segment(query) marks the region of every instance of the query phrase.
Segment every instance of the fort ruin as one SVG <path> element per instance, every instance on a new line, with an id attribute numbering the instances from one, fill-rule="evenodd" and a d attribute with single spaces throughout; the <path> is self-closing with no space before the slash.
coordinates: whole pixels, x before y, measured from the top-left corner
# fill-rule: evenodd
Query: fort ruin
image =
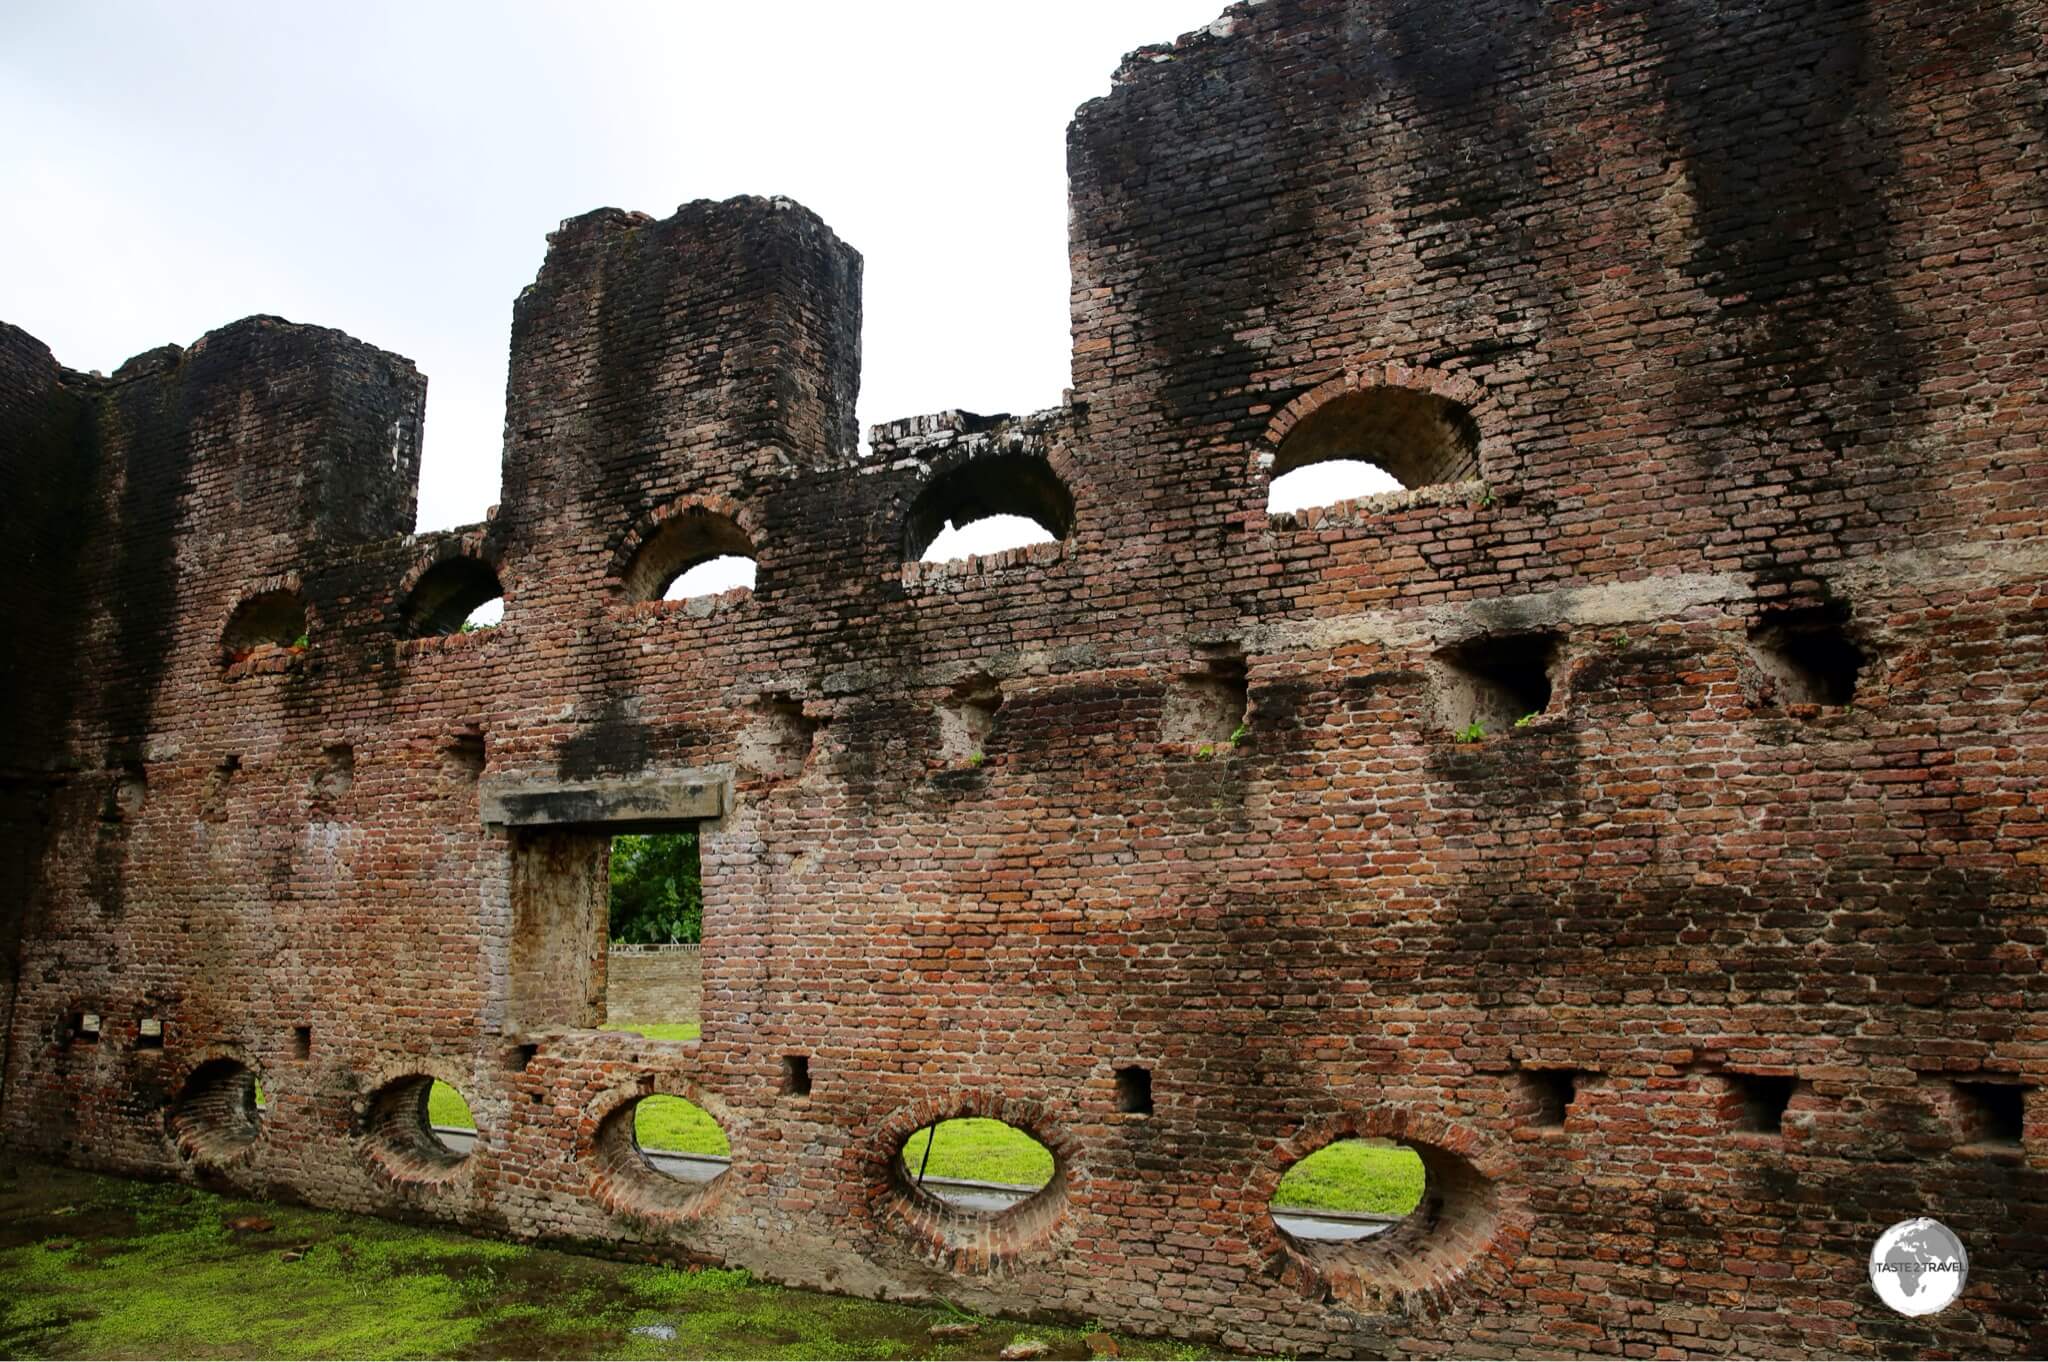
<path id="1" fill-rule="evenodd" d="M 690 203 L 665 220 L 606 208 L 564 222 L 514 310 L 500 508 L 480 526 L 412 534 L 425 380 L 408 361 L 333 331 L 256 316 L 93 377 L 0 327 L 6 658 L 0 662 L 0 1133 L 19 1153 L 546 1241 L 744 1266 L 772 1280 L 1311 1354 L 2048 1354 L 2048 543 L 2045 22 L 2040 2 L 1527 4 L 1272 0 L 1129 59 L 1070 127 L 1073 391 L 1061 408 L 1018 418 L 941 413 L 856 432 L 861 259 L 813 214 L 783 199 Z M 684 826 L 703 838 L 703 1037 L 678 1043 L 604 1029 L 603 848 L 614 831 Z M 1290 1236 L 1267 1209 L 1289 1164 L 1354 1133 L 1409 1144 L 1427 1169 L 1424 1206 L 1384 1234 L 1330 1245 Z M 968 1113 L 1008 1120 L 1054 1153 L 1046 1189 L 999 1214 L 963 1213 L 906 1179 L 897 1152 L 920 1125 Z M 1940 1315 L 1895 1316 L 1867 1286 L 1866 1256 L 1887 1225 L 1937 1215 L 1969 1246 L 1969 1291 Z M 688 1095 L 728 1132 L 731 1168 L 701 1186 L 660 1177 L 629 1137 L 635 1102 Z M 1378 462 L 1403 490 L 1284 515 L 1266 509 L 1275 474 L 1346 455 Z M 941 525 L 1001 512 L 1036 520 L 1053 543 L 942 565 L 916 561 Z M 719 553 L 755 559 L 754 589 L 664 602 L 675 573 Z M 431 1078 L 467 1097 L 479 1134 L 455 1155 L 421 1128 Z M 503 624 L 460 633 L 468 607 L 502 591 Z"/>

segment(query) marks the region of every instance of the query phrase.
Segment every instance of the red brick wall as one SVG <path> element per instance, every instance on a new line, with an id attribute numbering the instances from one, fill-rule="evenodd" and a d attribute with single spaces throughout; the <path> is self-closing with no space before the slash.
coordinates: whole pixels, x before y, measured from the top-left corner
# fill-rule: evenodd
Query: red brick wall
<path id="1" fill-rule="evenodd" d="M 1273 3 L 1130 60 L 1072 127 L 1075 391 L 1054 413 L 899 421 L 852 449 L 859 259 L 808 212 L 761 199 L 571 219 L 516 309 L 503 512 L 473 530 L 404 538 L 420 383 L 403 362 L 326 333 L 255 320 L 76 392 L 97 421 L 74 641 L 41 683 L 66 704 L 24 924 L 3 1123 L 10 1144 L 102 1166 L 218 1178 L 329 1204 L 739 1263 L 781 1280 L 1063 1314 L 1289 1352 L 2041 1354 L 2048 1239 L 2048 1114 L 2031 1091 L 2020 1141 L 1996 1141 L 1956 1080 L 2040 1087 L 2048 671 L 2040 5 Z M 536 1031 L 511 986 L 596 945 L 522 927 L 533 852 L 598 856 L 610 824 L 545 835 L 482 824 L 478 782 L 710 781 L 726 812 L 704 827 L 704 1039 L 676 1045 L 597 1031 L 580 970 Z M 1267 466 L 1299 422 L 1388 386 L 1456 403 L 1478 432 L 1477 477 L 1285 518 L 1264 512 Z M 1424 1154 L 1435 1209 L 1367 1250 L 1319 1251 L 1283 1239 L 1264 1210 L 1286 1163 L 1347 1132 L 1406 1139 Z M 906 523 L 925 490 L 1006 459 L 1039 461 L 1072 497 L 1064 542 L 968 564 L 905 567 Z M 929 1119 L 994 1114 L 1038 1134 L 1060 1165 L 1050 1192 L 991 1225 L 945 1217 L 891 1171 L 900 1140 Z M 628 600 L 633 553 L 689 514 L 728 516 L 759 553 L 754 593 L 672 606 Z M 1920 1213 L 1944 1218 L 1973 1254 L 1969 1296 L 1936 1317 L 1894 1317 L 1869 1291 L 1864 1260 L 1883 1227 Z M 635 1096 L 688 1094 L 725 1122 L 734 1168 L 701 1193 L 647 1176 L 624 1135 Z M 487 560 L 507 587 L 505 625 L 484 634 L 401 641 L 407 591 L 443 555 Z M 1786 619 L 1816 621 L 1868 658 L 1851 704 L 1802 704 L 1757 650 Z M 1495 647 L 1541 651 L 1554 689 L 1541 715 L 1459 743 L 1447 722 Z M 236 602 L 282 582 L 306 597 L 312 643 L 223 666 L 219 629 Z M 482 1133 L 466 1161 L 416 1146 L 409 1121 L 422 1074 L 460 1086 Z M 270 1104 L 254 1140 L 216 1138 L 238 1082 L 226 1059 L 260 1072 Z M 1794 1079 L 1779 1131 L 1754 1130 L 1743 1075 Z M 1154 1111 L 1119 1111 L 1116 1070 L 1150 1069 Z M 1545 1120 L 1543 1070 L 1578 1074 L 1562 1124 Z M 98 1044 L 66 1038 L 80 1006 L 109 1019 Z M 163 1050 L 134 1048 L 140 1017 L 167 1019 Z M 785 1057 L 808 1059 L 809 1095 L 787 1091 Z"/>

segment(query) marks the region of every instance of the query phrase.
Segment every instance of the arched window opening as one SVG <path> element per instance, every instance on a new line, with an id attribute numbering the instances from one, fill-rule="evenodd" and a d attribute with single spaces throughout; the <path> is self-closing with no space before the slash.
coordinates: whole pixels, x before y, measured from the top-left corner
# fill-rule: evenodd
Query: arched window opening
<path id="1" fill-rule="evenodd" d="M 309 644 L 307 611 L 303 602 L 293 591 L 281 589 L 262 593 L 246 600 L 234 611 L 224 632 L 222 642 L 225 660 L 230 663 L 242 661 L 259 649 L 268 646 L 289 649 L 303 649 Z"/>
<path id="2" fill-rule="evenodd" d="M 623 581 L 628 601 L 680 600 L 739 588 L 755 588 L 755 549 L 747 533 L 730 517 L 699 507 L 691 507 L 662 524 L 641 547 L 626 570 Z"/>
<path id="3" fill-rule="evenodd" d="M 1278 513 L 1386 491 L 1460 481 L 1479 477 L 1479 430 L 1467 406 L 1425 390 L 1379 385 L 1346 393 L 1309 412 L 1290 430 L 1273 458 L 1267 510 Z"/>
<path id="4" fill-rule="evenodd" d="M 689 1184 L 706 1184 L 728 1169 L 731 1157 L 730 1141 L 720 1124 L 704 1108 L 684 1098 L 667 1094 L 652 1094 L 634 1103 L 632 1122 L 633 1144 L 650 1169 L 666 1177 Z"/>
<path id="5" fill-rule="evenodd" d="M 1348 1138 L 1334 1141 L 1293 1164 L 1280 1181 L 1270 1203 L 1270 1212 L 1279 1228 L 1293 1239 L 1325 1242 L 1362 1240 L 1381 1235 L 1414 1213 L 1424 1203 L 1427 1180 L 1422 1159 L 1415 1149 L 1389 1139 Z"/>
<path id="6" fill-rule="evenodd" d="M 906 1180 L 963 1213 L 987 1216 L 999 1214 L 1041 1192 L 1053 1179 L 1056 1161 L 1050 1150 L 1023 1130 L 996 1119 L 964 1117 L 941 1121 L 912 1132 L 899 1153 L 902 1173 Z"/>
<path id="7" fill-rule="evenodd" d="M 440 563 L 424 574 L 408 599 L 404 613 L 405 633 L 410 637 L 440 636 L 495 626 L 502 617 L 502 588 L 496 573 L 487 562 L 462 556 Z"/>
<path id="8" fill-rule="evenodd" d="M 1020 515 L 998 514 L 965 524 L 947 523 L 921 555 L 921 561 L 942 562 L 987 555 L 1032 545 L 1057 542 L 1056 537 L 1035 521 Z"/>
<path id="9" fill-rule="evenodd" d="M 905 560 L 934 562 L 1066 539 L 1073 527 L 1074 505 L 1071 493 L 1046 461 L 1029 455 L 1001 455 L 969 462 L 938 478 L 918 496 L 905 523 Z"/>

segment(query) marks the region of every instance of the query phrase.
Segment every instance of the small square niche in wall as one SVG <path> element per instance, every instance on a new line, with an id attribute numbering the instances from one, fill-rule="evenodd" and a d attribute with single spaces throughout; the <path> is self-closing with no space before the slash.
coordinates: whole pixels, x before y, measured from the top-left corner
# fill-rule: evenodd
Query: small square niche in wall
<path id="1" fill-rule="evenodd" d="M 156 1017 L 145 1017 L 139 1020 L 136 1049 L 163 1049 L 163 1024 L 161 1019 Z"/>
<path id="2" fill-rule="evenodd" d="M 812 1083 L 808 1059 L 806 1055 L 785 1055 L 783 1059 L 783 1069 L 781 1091 L 784 1095 L 802 1097 L 810 1095 Z"/>
<path id="3" fill-rule="evenodd" d="M 1138 1065 L 1117 1069 L 1116 1078 L 1119 1111 L 1134 1114 L 1150 1114 L 1153 1110 L 1151 1072 L 1147 1069 Z"/>

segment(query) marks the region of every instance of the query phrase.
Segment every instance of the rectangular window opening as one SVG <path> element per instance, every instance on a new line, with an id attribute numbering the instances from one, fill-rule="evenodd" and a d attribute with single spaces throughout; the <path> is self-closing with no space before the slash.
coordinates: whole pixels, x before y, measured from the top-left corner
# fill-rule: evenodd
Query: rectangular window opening
<path id="1" fill-rule="evenodd" d="M 509 1072 L 526 1072 L 538 1052 L 538 1044 L 516 1044 L 507 1052 L 506 1067 Z"/>
<path id="2" fill-rule="evenodd" d="M 1954 1083 L 1954 1088 L 1963 1129 L 1963 1143 L 2018 1148 L 2023 1145 L 2024 1138 L 2026 1089 L 2019 1084 L 1973 1081 Z"/>
<path id="3" fill-rule="evenodd" d="M 136 1049 L 162 1050 L 163 1046 L 163 1024 L 161 1019 L 156 1017 L 144 1017 L 139 1020 Z"/>
<path id="4" fill-rule="evenodd" d="M 638 1032 L 654 1039 L 686 1041 L 700 1037 L 702 1020 L 701 948 L 704 911 L 701 825 L 688 823 L 617 835 L 609 840 L 607 891 L 608 949 L 605 995 L 608 1025 Z"/>
<path id="5" fill-rule="evenodd" d="M 811 1080 L 808 1057 L 804 1055 L 785 1055 L 782 1062 L 783 1072 L 781 1090 L 785 1095 L 807 1097 L 811 1092 Z"/>
<path id="6" fill-rule="evenodd" d="M 73 1014 L 71 1028 L 72 1039 L 80 1043 L 90 1044 L 97 1043 L 100 1038 L 102 1027 L 102 1017 L 97 1013 L 81 1011 Z"/>
<path id="7" fill-rule="evenodd" d="M 703 993 L 699 958 L 706 904 L 702 846 L 706 819 L 679 819 L 643 822 L 518 826 L 511 831 L 511 930 L 506 1031 L 515 1037 L 559 1028 L 631 1031 L 657 1041 L 690 1042 L 701 1035 Z"/>
<path id="8" fill-rule="evenodd" d="M 293 1028 L 293 1052 L 295 1058 L 303 1060 L 310 1058 L 312 1046 L 312 1027 L 308 1025 L 298 1025 Z"/>
<path id="9" fill-rule="evenodd" d="M 1152 1077 L 1149 1069 L 1139 1066 L 1129 1066 L 1116 1070 L 1116 1082 L 1119 1112 L 1135 1114 L 1149 1114 L 1153 1112 Z"/>

